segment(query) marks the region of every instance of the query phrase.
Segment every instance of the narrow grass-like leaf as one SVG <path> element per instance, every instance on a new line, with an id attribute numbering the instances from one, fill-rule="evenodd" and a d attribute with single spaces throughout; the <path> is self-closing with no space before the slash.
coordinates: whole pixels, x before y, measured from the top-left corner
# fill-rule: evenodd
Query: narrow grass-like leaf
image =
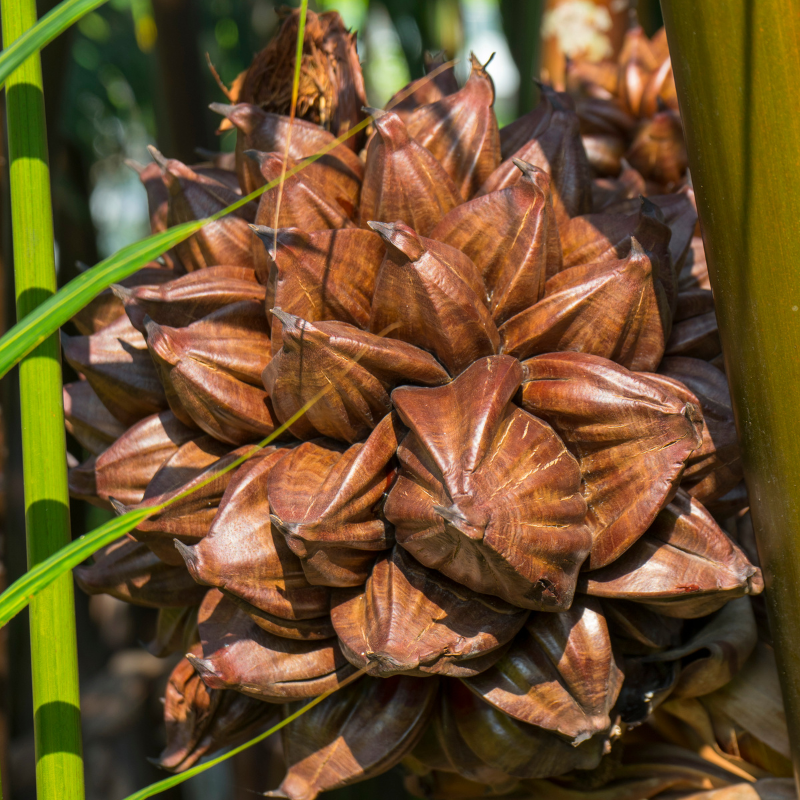
<path id="1" fill-rule="evenodd" d="M 113 519 L 91 532 L 80 537 L 31 569 L 9 587 L 2 595 L 0 606 L 0 626 L 4 625 L 18 613 L 25 608 L 34 597 L 60 576 L 76 567 L 100 548 L 112 542 L 133 529 L 155 511 L 154 509 L 132 511 Z"/>
<path id="2" fill-rule="evenodd" d="M 44 16 L 31 28 L 0 52 L 0 87 L 4 84 L 11 74 L 29 57 L 43 48 L 64 31 L 87 14 L 104 4 L 107 0 L 65 0 Z"/>

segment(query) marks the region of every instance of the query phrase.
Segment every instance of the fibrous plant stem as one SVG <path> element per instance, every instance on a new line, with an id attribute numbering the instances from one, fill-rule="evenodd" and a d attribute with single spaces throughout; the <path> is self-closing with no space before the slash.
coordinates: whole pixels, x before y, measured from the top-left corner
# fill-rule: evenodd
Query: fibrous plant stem
<path id="1" fill-rule="evenodd" d="M 34 721 L 35 729 L 37 794 L 40 800 L 80 800 L 84 795 L 73 586 L 71 574 L 64 574 L 30 603 L 30 618 Z M 44 103 L 40 57 L 38 53 L 28 59 L 7 81 L 7 117 L 17 317 L 21 318 L 57 291 Z M 53 334 L 20 363 L 21 416 L 28 566 L 35 565 L 70 541 L 70 531 L 60 359 L 58 334 Z M 36 23 L 35 0 L 4 0 L 2 7 L 3 40 L 6 46 Z"/>
<path id="2" fill-rule="evenodd" d="M 800 284 L 797 257 L 800 247 L 800 124 L 792 94 L 800 76 L 800 16 L 783 0 L 661 0 L 663 10 L 720 331 L 743 456 L 751 508 L 767 589 L 766 596 L 784 698 L 796 776 L 800 774 L 800 489 L 797 466 L 800 461 Z"/>

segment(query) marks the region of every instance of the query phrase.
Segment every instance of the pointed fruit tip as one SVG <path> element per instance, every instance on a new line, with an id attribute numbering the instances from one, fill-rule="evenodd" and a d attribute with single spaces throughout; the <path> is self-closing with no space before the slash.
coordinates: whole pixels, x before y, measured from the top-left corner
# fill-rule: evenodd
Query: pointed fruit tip
<path id="1" fill-rule="evenodd" d="M 284 311 L 280 307 L 276 307 L 270 310 L 270 314 L 278 319 L 284 327 L 296 327 L 298 322 L 300 321 L 300 318 L 296 316 Z"/>
<path id="2" fill-rule="evenodd" d="M 235 105 L 214 102 L 209 105 L 209 109 L 218 114 L 227 118 L 232 114 L 235 108 Z"/>
<path id="3" fill-rule="evenodd" d="M 85 272 L 90 269 L 90 266 L 83 262 L 79 260 L 75 262 L 77 270 L 82 273 Z"/>
<path id="4" fill-rule="evenodd" d="M 392 223 L 385 223 L 377 221 L 368 221 L 367 224 L 369 228 L 376 232 L 384 238 L 391 237 L 395 230 L 395 225 Z"/>
<path id="5" fill-rule="evenodd" d="M 129 507 L 112 497 L 109 497 L 109 501 L 117 515 L 120 516 L 126 513 L 130 510 Z"/>
<path id="6" fill-rule="evenodd" d="M 193 575 L 196 570 L 197 562 L 196 554 L 193 547 L 187 545 L 177 539 L 173 540 L 174 545 L 184 560 L 188 569 Z"/>
<path id="7" fill-rule="evenodd" d="M 148 151 L 153 159 L 162 169 L 166 168 L 167 159 L 163 155 L 156 147 L 152 145 L 147 146 Z"/>
<path id="8" fill-rule="evenodd" d="M 362 106 L 362 111 L 376 120 L 379 119 L 388 113 L 386 110 L 368 106 Z"/>
<path id="9" fill-rule="evenodd" d="M 145 166 L 139 162 L 133 159 L 125 159 L 124 162 L 125 166 L 139 174 L 145 169 Z"/>
<path id="10" fill-rule="evenodd" d="M 638 240 L 635 236 L 631 236 L 631 246 L 630 257 L 639 257 L 646 256 L 646 251 Z"/>
<path id="11" fill-rule="evenodd" d="M 133 296 L 133 290 L 118 284 L 113 284 L 109 287 L 114 295 L 125 304 Z"/>

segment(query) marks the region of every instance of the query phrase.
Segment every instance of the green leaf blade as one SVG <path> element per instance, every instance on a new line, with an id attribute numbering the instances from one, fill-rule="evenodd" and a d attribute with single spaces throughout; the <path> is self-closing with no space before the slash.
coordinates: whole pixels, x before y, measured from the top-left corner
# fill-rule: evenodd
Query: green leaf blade
<path id="1" fill-rule="evenodd" d="M 35 26 L 29 29 L 0 53 L 0 86 L 4 85 L 12 73 L 24 63 L 26 59 L 43 48 L 70 26 L 92 11 L 104 4 L 107 0 L 65 0 L 40 19 Z"/>

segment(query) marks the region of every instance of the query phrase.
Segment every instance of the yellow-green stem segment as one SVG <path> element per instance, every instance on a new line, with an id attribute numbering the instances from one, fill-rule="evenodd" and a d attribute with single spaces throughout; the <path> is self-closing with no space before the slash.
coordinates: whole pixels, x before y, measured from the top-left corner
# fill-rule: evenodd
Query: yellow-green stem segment
<path id="1" fill-rule="evenodd" d="M 66 572 L 30 603 L 30 619 L 37 792 L 38 800 L 82 800 L 84 792 L 73 588 L 72 575 Z M 57 291 L 45 119 L 40 56 L 36 52 L 7 80 L 7 120 L 17 316 L 21 318 Z M 20 364 L 21 413 L 28 563 L 31 567 L 70 542 L 70 533 L 59 339 L 57 332 L 32 351 Z M 35 0 L 3 0 L 1 5 L 4 44 L 11 43 L 36 23 Z"/>
<path id="2" fill-rule="evenodd" d="M 796 778 L 800 773 L 800 262 L 800 116 L 797 109 L 797 88 L 800 83 L 800 17 L 796 4 L 779 0 L 661 0 L 671 54 L 729 383 L 731 388 L 759 554 L 766 581 L 766 596 L 787 715 Z"/>

